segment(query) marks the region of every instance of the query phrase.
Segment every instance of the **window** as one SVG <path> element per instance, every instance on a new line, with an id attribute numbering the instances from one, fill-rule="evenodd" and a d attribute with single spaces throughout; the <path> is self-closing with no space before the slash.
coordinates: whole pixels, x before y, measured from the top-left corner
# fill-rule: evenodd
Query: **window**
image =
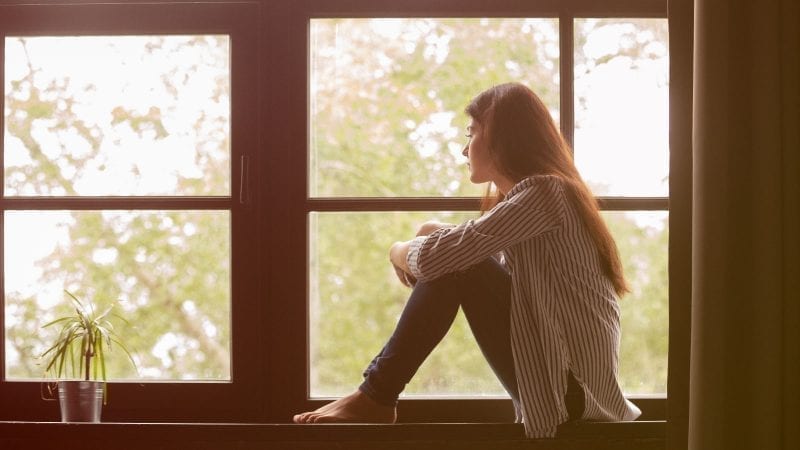
<path id="1" fill-rule="evenodd" d="M 675 200 L 676 179 L 684 179 L 666 145 L 667 115 L 673 96 L 668 85 L 667 10 L 665 0 L 547 0 L 532 2 L 459 0 L 399 2 L 310 0 L 305 2 L 126 2 L 0 6 L 0 83 L 3 87 L 1 227 L 3 308 L 0 353 L 0 397 L 16 409 L 0 408 L 6 420 L 53 420 L 59 414 L 54 404 L 41 400 L 35 356 L 46 336 L 40 328 L 66 288 L 86 297 L 104 296 L 135 318 L 138 372 L 115 366 L 104 420 L 139 421 L 289 422 L 293 414 L 354 389 L 361 371 L 389 335 L 408 292 L 392 276 L 385 258 L 390 242 L 410 235 L 418 222 L 431 218 L 457 222 L 476 215 L 483 187 L 470 184 L 463 168 L 464 107 L 473 95 L 495 83 L 519 79 L 535 89 L 574 148 L 576 162 L 597 196 L 622 252 L 634 293 L 623 301 L 622 383 L 650 420 L 665 418 L 668 308 L 675 304 L 668 287 L 667 264 L 688 264 L 688 252 L 672 253 L 675 230 L 688 230 L 686 194 Z M 399 418 L 404 421 L 511 421 L 511 405 L 478 351 L 462 318 L 426 363 L 404 396 Z"/>
<path id="2" fill-rule="evenodd" d="M 234 358 L 244 349 L 233 327 L 254 327 L 253 302 L 244 292 L 255 292 L 253 280 L 241 269 L 255 258 L 244 243 L 254 238 L 255 222 L 248 210 L 247 162 L 256 133 L 247 127 L 256 105 L 245 94 L 255 72 L 242 63 L 254 55 L 252 6 L 178 5 L 3 7 L 3 193 L 2 198 L 4 307 L 3 398 L 37 397 L 44 366 L 39 357 L 56 331 L 41 327 L 67 309 L 64 289 L 104 306 L 111 304 L 129 322 L 120 331 L 137 364 L 135 371 L 122 354 L 109 359 L 110 396 L 125 400 L 111 403 L 105 417 L 130 417 L 128 410 L 142 409 L 149 416 L 156 406 L 164 417 L 220 414 L 211 407 L 194 413 L 184 404 L 156 400 L 166 389 L 173 400 L 196 396 L 230 399 L 247 409 L 245 382 L 257 369 Z"/>
<path id="3" fill-rule="evenodd" d="M 621 302 L 623 335 L 620 354 L 620 380 L 625 393 L 633 395 L 665 395 L 667 384 L 668 300 L 668 222 L 667 199 L 669 192 L 668 101 L 668 41 L 666 19 L 575 18 L 574 23 L 574 154 L 577 167 L 597 196 L 603 197 L 608 210 L 604 215 L 615 237 L 632 290 Z M 638 205 L 632 207 L 632 199 L 637 199 Z"/>
<path id="4" fill-rule="evenodd" d="M 625 392 L 644 407 L 659 408 L 650 399 L 665 398 L 667 381 L 668 241 L 668 42 L 666 18 L 549 16 L 519 13 L 505 17 L 411 17 L 407 18 L 312 17 L 309 22 L 309 135 L 308 140 L 309 350 L 308 395 L 313 399 L 345 395 L 361 382 L 361 371 L 390 335 L 408 294 L 385 260 L 390 243 L 412 236 L 418 225 L 431 218 L 456 223 L 475 216 L 481 189 L 469 183 L 461 155 L 468 118 L 462 112 L 472 96 L 496 83 L 517 79 L 531 86 L 542 98 L 566 136 L 573 140 L 576 165 L 602 203 L 603 213 L 617 241 L 633 291 L 621 302 L 623 329 L 620 380 Z M 460 405 L 507 397 L 476 346 L 465 320 L 460 315 L 450 332 L 422 366 L 401 399 L 461 399 Z"/>
<path id="5" fill-rule="evenodd" d="M 126 210 L 74 211 L 62 198 L 167 196 L 172 200 L 201 196 L 231 197 L 229 36 L 193 36 L 125 36 L 7 37 L 5 44 L 6 91 L 5 144 L 5 197 L 20 200 L 22 209 L 5 211 L 6 377 L 10 379 L 36 379 L 42 376 L 37 358 L 54 338 L 54 329 L 40 329 L 69 306 L 63 300 L 65 288 L 82 297 L 120 299 L 117 307 L 136 328 L 118 332 L 137 337 L 125 340 L 130 347 L 151 350 L 135 352 L 139 375 L 119 357 L 109 361 L 112 378 L 230 380 L 230 210 Z M 65 210 L 42 211 L 36 200 L 51 196 L 50 206 Z M 191 274 L 178 283 L 177 272 Z"/>
<path id="6" fill-rule="evenodd" d="M 548 89 L 544 98 L 556 116 L 558 111 L 558 89 L 549 89 L 558 78 L 558 25 L 556 19 L 419 19 L 312 19 L 310 26 L 311 101 L 310 122 L 310 194 L 314 198 L 380 197 L 460 197 L 480 195 L 481 189 L 467 180 L 462 153 L 466 123 L 462 110 L 474 94 L 465 90 L 516 78 Z M 341 394 L 359 383 L 361 363 L 369 362 L 392 331 L 409 291 L 393 281 L 392 267 L 385 263 L 388 246 L 395 240 L 411 236 L 430 213 L 323 212 L 312 212 L 310 240 L 314 252 L 311 298 L 311 395 Z M 450 339 L 445 339 L 408 387 L 406 394 L 448 395 L 469 394 L 496 395 L 504 392 L 482 357 L 462 319 Z M 471 215 L 439 212 L 442 221 L 462 222 Z M 457 353 L 464 359 L 450 364 Z M 344 335 L 349 336 L 348 345 L 341 345 Z M 498 60 L 495 54 L 502 53 L 507 61 Z M 336 230 L 349 230 L 345 238 Z M 392 204 L 402 208 L 403 201 Z"/>

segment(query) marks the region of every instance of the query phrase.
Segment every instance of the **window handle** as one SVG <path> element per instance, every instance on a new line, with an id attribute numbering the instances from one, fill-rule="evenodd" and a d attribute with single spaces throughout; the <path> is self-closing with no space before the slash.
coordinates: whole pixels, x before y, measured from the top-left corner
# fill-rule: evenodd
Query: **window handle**
<path id="1" fill-rule="evenodd" d="M 239 199 L 240 204 L 245 205 L 250 203 L 249 180 L 249 159 L 247 155 L 242 155 L 241 158 L 240 170 L 241 170 L 240 176 L 240 180 Z"/>

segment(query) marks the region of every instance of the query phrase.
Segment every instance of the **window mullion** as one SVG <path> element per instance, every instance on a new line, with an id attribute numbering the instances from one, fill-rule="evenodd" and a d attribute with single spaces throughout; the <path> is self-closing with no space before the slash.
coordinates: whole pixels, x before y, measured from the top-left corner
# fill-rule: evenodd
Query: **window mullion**
<path id="1" fill-rule="evenodd" d="M 11 197 L 0 200 L 3 210 L 97 210 L 116 209 L 145 210 L 218 210 L 233 209 L 234 203 L 230 197 L 66 197 L 62 198 L 56 197 Z"/>
<path id="2" fill-rule="evenodd" d="M 124 178 L 102 178 L 103 182 L 123 187 L 121 196 L 113 186 L 85 190 L 101 196 L 38 196 L 12 183 L 0 185 L 0 231 L 7 254 L 18 235 L 53 243 L 58 236 L 57 252 L 44 249 L 40 253 L 60 266 L 58 273 L 26 282 L 34 291 L 56 277 L 55 286 L 75 273 L 78 285 L 114 302 L 114 284 L 139 285 L 126 313 L 159 296 L 155 321 L 142 314 L 137 317 L 140 328 L 123 336 L 180 336 L 166 347 L 183 349 L 197 362 L 198 347 L 207 346 L 209 358 L 229 359 L 230 368 L 222 363 L 208 369 L 182 370 L 186 377 L 167 375 L 160 379 L 143 369 L 136 378 L 110 377 L 110 400 L 103 413 L 104 421 L 213 421 L 223 417 L 231 421 L 253 421 L 263 411 L 265 393 L 258 385 L 264 374 L 260 356 L 266 346 L 260 341 L 261 263 L 264 257 L 255 245 L 259 230 L 256 209 L 240 202 L 241 175 L 240 156 L 247 153 L 251 158 L 249 181 L 255 191 L 259 182 L 254 151 L 259 148 L 259 80 L 258 63 L 260 4 L 256 2 L 227 3 L 155 4 L 40 5 L 0 6 L 0 67 L 24 64 L 9 42 L 16 38 L 91 41 L 100 46 L 135 38 L 136 51 L 143 52 L 142 38 L 154 43 L 183 37 L 176 46 L 163 46 L 147 71 L 140 58 L 129 58 L 127 45 L 119 45 L 120 60 L 135 61 L 129 68 L 157 76 L 159 67 L 190 75 L 196 70 L 203 76 L 169 79 L 167 74 L 160 78 L 192 102 L 170 98 L 158 104 L 159 89 L 141 101 L 124 103 L 126 110 L 139 111 L 132 103 L 160 111 L 150 122 L 173 120 L 167 116 L 185 119 L 171 122 L 170 133 L 157 131 L 156 138 L 141 139 L 148 145 L 168 134 L 181 142 L 163 140 L 164 148 L 129 145 L 128 149 L 160 150 L 149 166 L 159 168 L 142 178 L 166 180 L 170 160 L 202 151 L 212 154 L 213 169 L 198 158 L 175 163 L 190 168 L 196 164 L 211 181 L 224 187 L 212 190 L 195 187 L 196 172 L 186 175 L 186 186 L 137 189 Z M 0 336 L 0 396 L 10 404 L 25 406 L 2 411 L 1 420 L 58 420 L 58 406 L 41 399 L 38 375 L 8 375 L 5 370 L 30 354 L 8 358 L 8 333 Z M 6 257 L 0 264 L 0 291 L 6 294 L 0 312 L 0 324 L 13 314 L 10 291 L 24 305 L 32 303 L 25 292 L 11 291 L 12 269 L 34 267 L 27 259 Z M 90 123 L 98 122 L 105 138 L 111 125 L 82 108 L 69 113 Z M 0 144 L 0 167 L 14 167 L 16 140 L 9 148 Z M 69 76 L 72 66 L 53 65 L 44 81 Z M 50 228 L 26 227 L 28 223 L 45 223 L 38 217 L 57 217 Z M 154 344 L 133 345 L 125 343 L 134 353 L 149 354 Z M 41 53 L 41 60 L 72 60 L 52 51 Z M 115 80 L 113 75 L 92 70 L 91 80 Z M 36 321 L 16 321 L 29 324 L 25 336 L 35 335 Z M 12 255 L 41 257 L 24 247 Z M 72 87 L 81 93 L 87 82 L 73 80 Z M 141 77 L 131 78 L 131 86 L 145 85 Z M 193 286 L 219 288 L 212 295 Z M 0 71 L 0 86 L 13 73 Z M 85 105 L 102 104 L 86 96 Z M 79 223 L 80 233 L 71 233 L 73 223 Z M 8 109 L 9 92 L 0 102 Z M 173 321 L 157 328 L 149 323 Z M 74 95 L 73 91 L 64 90 L 63 98 Z M 146 362 L 144 369 L 161 366 Z M 71 267 L 63 261 L 81 261 Z M 198 129 L 195 143 L 191 127 Z M 202 109 L 202 119 L 192 115 Z M 143 150 L 141 161 L 151 154 Z M 128 114 L 135 119 L 145 113 Z M 134 194 L 153 191 L 155 195 Z"/>
<path id="3" fill-rule="evenodd" d="M 600 196 L 596 198 L 599 204 L 601 210 L 610 211 L 650 211 L 669 210 L 669 199 L 666 197 L 622 197 Z"/>
<path id="4" fill-rule="evenodd" d="M 470 197 L 446 198 L 439 197 L 425 198 L 379 198 L 339 198 L 309 199 L 306 203 L 306 211 L 333 212 L 340 212 L 351 211 L 355 212 L 410 211 L 477 211 L 480 207 L 480 198 Z"/>
<path id="5" fill-rule="evenodd" d="M 562 12 L 559 16 L 559 57 L 560 103 L 559 107 L 560 115 L 560 126 L 562 134 L 572 150 L 574 143 L 574 66 L 574 15 L 569 12 Z"/>
<path id="6" fill-rule="evenodd" d="M 400 211 L 476 211 L 480 209 L 480 198 L 466 197 L 451 198 L 434 197 L 430 198 L 325 198 L 307 199 L 305 212 L 377 212 Z M 665 197 L 636 197 L 598 196 L 597 200 L 602 210 L 615 211 L 669 210 L 669 199 Z"/>

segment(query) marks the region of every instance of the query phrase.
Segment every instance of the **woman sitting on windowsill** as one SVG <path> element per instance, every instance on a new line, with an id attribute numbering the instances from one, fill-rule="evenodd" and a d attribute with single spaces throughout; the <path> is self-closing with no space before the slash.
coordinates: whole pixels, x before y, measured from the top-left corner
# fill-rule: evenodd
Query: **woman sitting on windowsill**
<path id="1" fill-rule="evenodd" d="M 357 391 L 318 409 L 294 416 L 295 423 L 349 422 L 354 423 L 394 423 L 398 396 L 424 360 L 446 334 L 460 306 L 484 355 L 513 401 L 518 419 L 524 422 L 528 437 L 552 437 L 558 425 L 571 420 L 634 420 L 641 412 L 624 397 L 617 380 L 620 331 L 618 297 L 628 291 L 615 243 L 599 213 L 596 201 L 576 170 L 570 150 L 543 103 L 529 88 L 515 82 L 496 86 L 478 95 L 465 110 L 472 120 L 468 130 L 469 141 L 464 150 L 473 183 L 491 182 L 498 190 L 482 217 L 457 225 L 428 222 L 421 227 L 415 239 L 393 244 L 389 257 L 402 283 L 414 287 L 393 334 L 364 372 L 365 379 Z"/>

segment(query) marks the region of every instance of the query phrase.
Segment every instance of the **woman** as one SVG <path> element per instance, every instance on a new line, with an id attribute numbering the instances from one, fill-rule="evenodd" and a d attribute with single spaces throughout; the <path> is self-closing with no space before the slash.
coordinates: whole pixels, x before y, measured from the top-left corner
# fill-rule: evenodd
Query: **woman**
<path id="1" fill-rule="evenodd" d="M 445 335 L 460 306 L 485 357 L 510 396 L 529 437 L 553 437 L 557 426 L 569 420 L 634 420 L 641 412 L 623 396 L 616 378 L 620 335 L 618 297 L 628 291 L 615 243 L 599 213 L 596 202 L 575 168 L 570 150 L 541 100 L 528 88 L 515 82 L 493 87 L 477 96 L 465 110 L 472 120 L 468 128 L 469 141 L 465 149 L 472 183 L 490 182 L 498 191 L 480 218 L 457 225 L 430 222 L 423 225 L 414 239 L 392 245 L 389 258 L 402 282 L 414 288 L 392 336 L 364 372 L 364 381 L 356 392 L 322 407 L 293 417 L 296 423 L 347 422 L 395 422 L 397 397 L 426 357 Z"/>

